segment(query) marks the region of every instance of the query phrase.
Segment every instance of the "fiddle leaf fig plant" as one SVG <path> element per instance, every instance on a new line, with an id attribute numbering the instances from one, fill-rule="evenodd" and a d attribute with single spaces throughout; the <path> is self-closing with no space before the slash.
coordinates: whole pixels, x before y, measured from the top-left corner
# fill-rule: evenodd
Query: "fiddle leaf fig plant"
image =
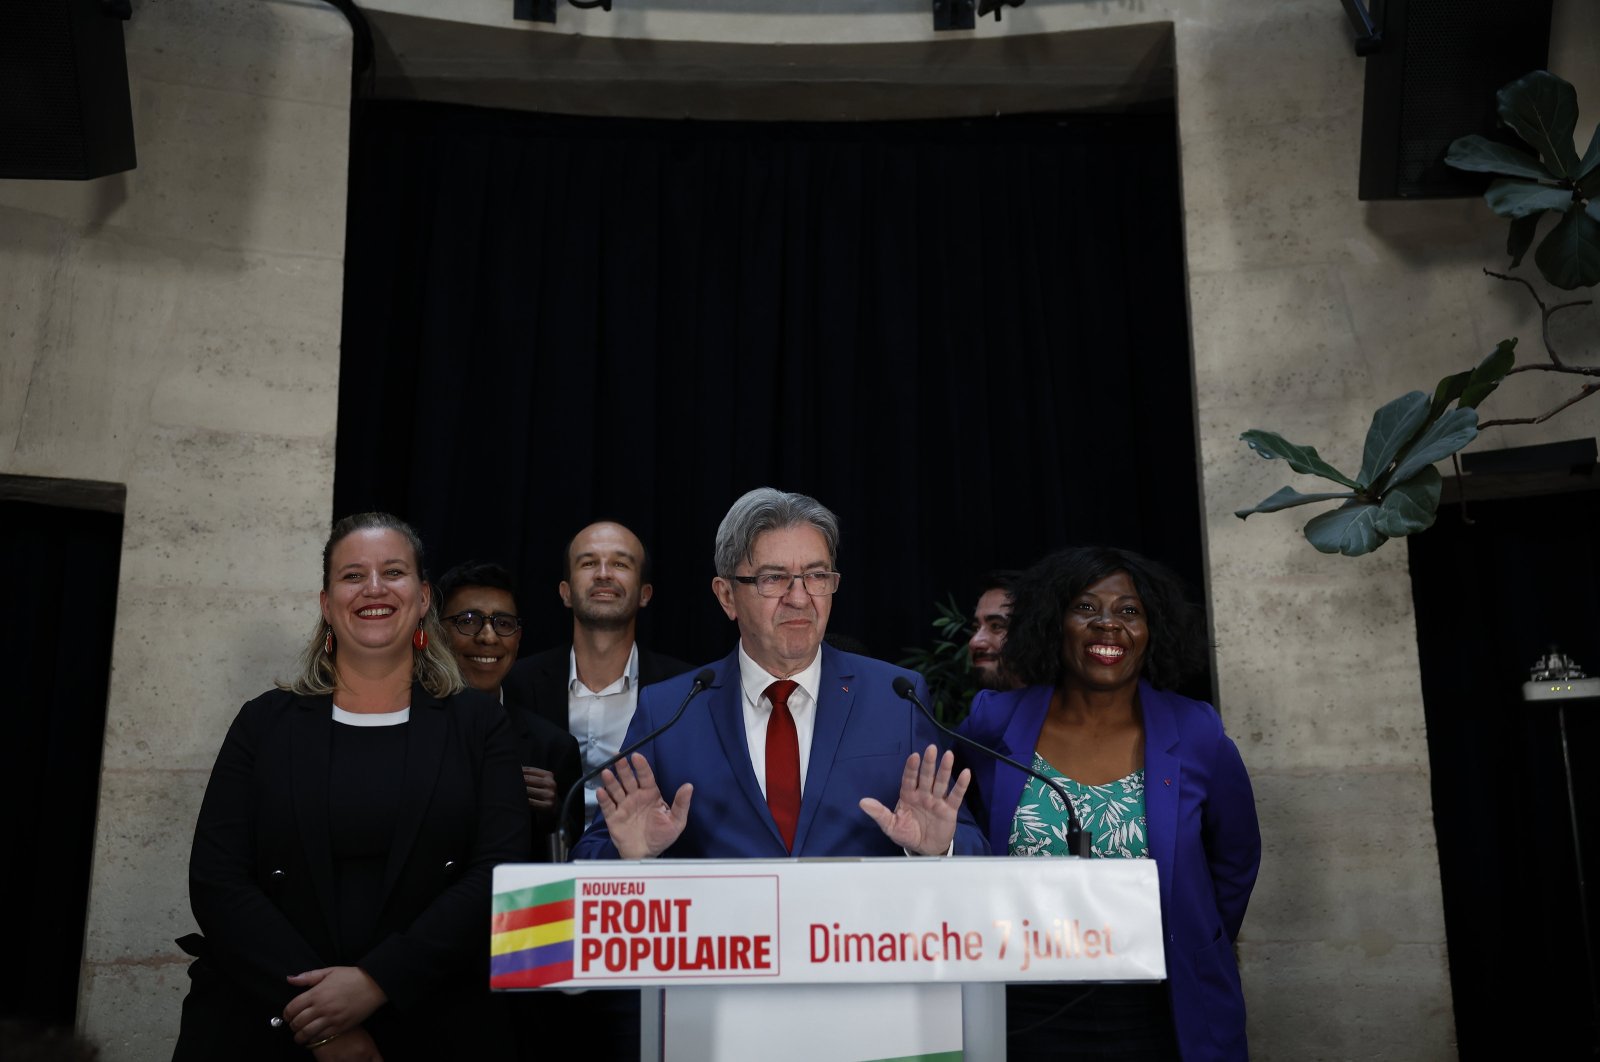
<path id="1" fill-rule="evenodd" d="M 1443 482 L 1434 464 L 1471 443 L 1482 429 L 1494 426 L 1541 423 L 1600 391 L 1600 366 L 1573 364 L 1557 353 L 1550 324 L 1555 314 L 1592 304 L 1587 298 L 1548 305 L 1528 279 L 1484 270 L 1489 277 L 1523 285 L 1540 308 L 1545 359 L 1514 366 L 1516 339 L 1503 340 L 1477 367 L 1440 379 L 1431 397 L 1419 390 L 1399 397 L 1374 413 L 1358 474 L 1351 478 L 1321 458 L 1313 447 L 1292 444 L 1275 433 L 1251 429 L 1241 438 L 1265 459 L 1283 458 L 1296 472 L 1319 477 L 1347 489 L 1306 494 L 1286 486 L 1252 508 L 1235 511 L 1240 518 L 1317 502 L 1337 501 L 1342 504 L 1309 520 L 1303 533 L 1319 551 L 1355 556 L 1371 552 L 1388 540 L 1427 529 L 1435 520 Z M 1600 128 L 1581 157 L 1574 142 L 1578 111 L 1576 92 L 1568 82 L 1546 71 L 1534 71 L 1501 88 L 1496 96 L 1500 120 L 1527 144 L 1531 152 L 1474 134 L 1453 141 L 1444 161 L 1459 169 L 1496 174 L 1483 198 L 1494 213 L 1511 221 L 1506 250 L 1515 269 L 1534 245 L 1543 216 L 1554 213 L 1558 219 L 1534 252 L 1534 264 L 1549 283 L 1566 290 L 1600 284 Z M 1525 372 L 1558 373 L 1587 380 L 1575 393 L 1544 413 L 1479 421 L 1477 409 L 1509 375 Z"/>
<path id="2" fill-rule="evenodd" d="M 1554 286 L 1568 291 L 1600 283 L 1600 127 L 1595 133 L 1582 157 L 1577 154 L 1574 138 L 1578 114 L 1576 91 L 1570 83 L 1546 71 L 1534 71 L 1498 90 L 1497 111 L 1501 121 L 1533 149 L 1536 156 L 1475 133 L 1452 142 L 1444 161 L 1456 169 L 1496 174 L 1484 197 L 1495 214 L 1512 221 L 1506 250 L 1515 269 L 1535 239 L 1540 219 L 1547 213 L 1558 214 L 1558 220 L 1534 253 L 1539 272 Z"/>
<path id="3" fill-rule="evenodd" d="M 958 603 L 952 593 L 945 600 L 935 604 L 935 617 L 932 622 L 936 637 L 931 647 L 907 647 L 898 663 L 903 667 L 920 672 L 928 683 L 931 699 L 930 707 L 941 723 L 952 726 L 961 721 L 978 689 L 977 677 L 971 668 L 967 647 L 972 621 Z"/>
<path id="4" fill-rule="evenodd" d="M 1240 518 L 1322 501 L 1342 501 L 1341 506 L 1310 519 L 1302 532 L 1319 552 L 1357 556 L 1372 552 L 1389 539 L 1426 530 L 1435 520 L 1443 479 L 1434 465 L 1472 442 L 1478 434 L 1477 405 L 1491 394 L 1513 367 L 1516 339 L 1503 340 L 1475 369 L 1442 378 L 1431 395 L 1419 390 L 1402 395 L 1377 410 L 1367 433 L 1360 470 L 1352 479 L 1322 458 L 1313 447 L 1291 443 L 1275 432 L 1251 429 L 1240 436 L 1263 459 L 1283 459 L 1295 472 L 1316 476 L 1350 489 L 1304 494 L 1286 485 L 1255 506 L 1234 513 Z"/>

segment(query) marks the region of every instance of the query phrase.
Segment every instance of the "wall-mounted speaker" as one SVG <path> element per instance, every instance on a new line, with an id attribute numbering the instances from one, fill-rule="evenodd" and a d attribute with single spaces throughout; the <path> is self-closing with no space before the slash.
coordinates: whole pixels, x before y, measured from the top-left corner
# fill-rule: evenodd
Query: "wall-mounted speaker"
<path id="1" fill-rule="evenodd" d="M 0 178 L 88 179 L 135 168 L 134 138 L 122 23 L 128 12 L 128 0 L 6 0 L 0 7 Z"/>
<path id="2" fill-rule="evenodd" d="M 1382 31 L 1381 45 L 1366 60 L 1359 194 L 1361 200 L 1404 198 L 1476 196 L 1484 191 L 1490 176 L 1456 171 L 1442 162 L 1450 142 L 1474 132 L 1515 145 L 1521 141 L 1498 125 L 1495 92 L 1503 85 L 1531 71 L 1544 68 L 1548 60 L 1552 0 L 1376 0 L 1373 15 Z"/>

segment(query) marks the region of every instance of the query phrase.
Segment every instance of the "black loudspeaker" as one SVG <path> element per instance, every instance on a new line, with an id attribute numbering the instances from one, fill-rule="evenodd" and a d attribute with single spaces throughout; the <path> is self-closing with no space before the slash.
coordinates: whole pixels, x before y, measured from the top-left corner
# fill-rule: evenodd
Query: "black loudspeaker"
<path id="1" fill-rule="evenodd" d="M 88 179 L 130 169 L 136 165 L 131 107 L 122 26 L 129 7 L 125 0 L 0 0 L 0 178 Z"/>
<path id="2" fill-rule="evenodd" d="M 1359 194 L 1360 200 L 1475 196 L 1483 193 L 1490 175 L 1460 172 L 1445 165 L 1442 159 L 1451 141 L 1474 132 L 1515 145 L 1521 141 L 1497 123 L 1495 91 L 1530 71 L 1544 68 L 1548 60 L 1552 0 L 1379 0 L 1382 9 L 1374 11 L 1382 31 L 1381 45 L 1366 61 Z"/>

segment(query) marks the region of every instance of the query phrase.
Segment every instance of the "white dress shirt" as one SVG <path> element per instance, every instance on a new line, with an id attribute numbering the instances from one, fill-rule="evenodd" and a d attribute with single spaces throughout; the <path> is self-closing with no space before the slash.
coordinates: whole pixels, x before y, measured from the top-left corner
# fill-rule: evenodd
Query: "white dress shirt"
<path id="1" fill-rule="evenodd" d="M 568 716 L 569 731 L 578 741 L 585 771 L 614 763 L 637 705 L 639 658 L 636 642 L 632 647 L 623 674 L 615 681 L 600 691 L 591 691 L 578 677 L 575 650 L 569 651 Z M 596 792 L 598 778 L 587 784 L 584 796 L 586 821 L 592 819 L 598 808 Z"/>
<path id="2" fill-rule="evenodd" d="M 762 791 L 766 795 L 766 734 L 772 711 L 772 703 L 766 695 L 767 688 L 778 680 L 747 655 L 741 641 L 738 651 L 744 721 L 751 764 Z M 809 752 L 816 721 L 816 708 L 821 676 L 821 656 L 820 648 L 809 666 L 791 677 L 799 686 L 790 694 L 787 704 L 796 726 L 799 752 L 799 777 L 803 794 L 809 763 Z"/>

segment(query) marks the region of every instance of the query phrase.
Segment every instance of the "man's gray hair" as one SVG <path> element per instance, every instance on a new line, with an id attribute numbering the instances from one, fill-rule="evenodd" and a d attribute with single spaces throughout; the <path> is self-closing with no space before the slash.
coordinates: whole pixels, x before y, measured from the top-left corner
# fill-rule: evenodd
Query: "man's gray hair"
<path id="1" fill-rule="evenodd" d="M 836 515 L 815 499 L 799 493 L 783 492 L 767 486 L 747 492 L 732 505 L 720 524 L 716 535 L 714 561 L 717 574 L 725 578 L 733 576 L 740 561 L 753 561 L 753 548 L 756 538 L 765 532 L 807 525 L 815 527 L 825 539 L 830 569 L 836 565 L 839 542 L 839 524 Z"/>

